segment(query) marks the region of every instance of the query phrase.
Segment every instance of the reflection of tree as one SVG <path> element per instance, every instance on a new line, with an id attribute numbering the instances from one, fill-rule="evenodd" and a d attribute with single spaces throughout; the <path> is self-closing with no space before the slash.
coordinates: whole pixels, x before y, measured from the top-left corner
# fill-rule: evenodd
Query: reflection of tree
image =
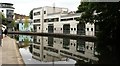
<path id="1" fill-rule="evenodd" d="M 15 38 L 18 42 L 19 40 L 19 35 L 15 35 Z"/>
<path id="2" fill-rule="evenodd" d="M 96 35 L 98 39 L 97 43 L 98 42 L 97 48 L 96 48 L 99 53 L 101 53 L 101 55 L 99 57 L 99 63 L 104 64 L 119 64 L 119 57 L 120 55 L 118 50 L 120 50 L 119 41 L 118 39 L 120 39 L 119 34 L 118 30 L 119 32 L 120 30 L 120 2 L 101 2 L 103 3 L 99 2 L 95 3 L 96 2 L 83 2 L 79 5 L 78 10 L 77 12 L 81 12 L 79 13 L 83 12 L 82 17 L 81 15 L 80 19 L 77 19 L 81 22 L 88 22 L 92 23 L 94 22 L 98 23 L 99 31 L 98 29 L 98 34 Z"/>
<path id="3" fill-rule="evenodd" d="M 29 27 L 28 22 L 29 22 L 26 16 L 24 24 L 24 28 L 28 28 Z"/>
<path id="4" fill-rule="evenodd" d="M 23 43 L 25 43 L 21 46 L 19 47 L 21 48 L 26 47 L 30 45 L 29 43 L 30 43 L 28 38 L 25 38 Z"/>
<path id="5" fill-rule="evenodd" d="M 24 45 L 28 45 L 27 46 L 29 45 L 29 40 L 30 39 L 26 38 L 24 40 Z"/>
<path id="6" fill-rule="evenodd" d="M 15 19 L 13 19 L 11 23 L 11 25 L 13 28 L 14 29 L 17 27 L 15 21 Z"/>

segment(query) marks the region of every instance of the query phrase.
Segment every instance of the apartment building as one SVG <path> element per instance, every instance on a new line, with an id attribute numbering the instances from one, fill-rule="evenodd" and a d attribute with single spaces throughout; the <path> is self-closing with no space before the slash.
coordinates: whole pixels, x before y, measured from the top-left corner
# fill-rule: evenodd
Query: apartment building
<path id="1" fill-rule="evenodd" d="M 14 9 L 16 8 L 14 8 L 12 3 L 0 3 L 0 10 L 3 14 L 5 17 L 6 19 L 7 17 L 8 22 L 11 22 L 13 18 L 14 13 Z"/>
<path id="2" fill-rule="evenodd" d="M 76 34 L 83 35 L 94 36 L 95 34 L 95 30 L 94 26 L 95 27 L 94 23 L 78 23 L 80 22 L 75 20 L 81 16 L 81 13 L 75 13 L 73 12 L 69 13 L 67 8 L 52 7 L 46 6 L 47 7 L 34 8 L 33 11 L 33 19 L 35 32 L 52 33 L 56 33 L 71 34 Z"/>

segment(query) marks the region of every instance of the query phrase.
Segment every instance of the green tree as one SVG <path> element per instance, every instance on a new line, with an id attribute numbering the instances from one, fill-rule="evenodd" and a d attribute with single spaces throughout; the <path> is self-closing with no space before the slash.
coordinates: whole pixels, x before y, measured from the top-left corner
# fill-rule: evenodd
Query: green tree
<path id="1" fill-rule="evenodd" d="M 28 22 L 29 24 L 28 18 L 26 16 L 24 23 L 24 28 L 28 28 L 29 27 Z"/>
<path id="2" fill-rule="evenodd" d="M 0 12 L 0 19 L 1 21 L 0 22 L 5 25 L 7 24 L 7 20 L 3 14 L 4 13 Z"/>
<path id="3" fill-rule="evenodd" d="M 119 63 L 119 61 L 118 57 L 120 56 L 118 52 L 118 51 L 120 48 L 119 43 L 118 45 L 119 41 L 118 39 L 120 39 L 119 35 L 120 27 L 120 2 L 82 2 L 80 6 L 79 4 L 78 11 L 76 11 L 82 13 L 82 15 L 79 19 L 80 22 L 89 22 L 94 23 L 94 22 L 98 24 L 99 28 L 99 31 L 97 36 L 98 40 L 97 39 L 98 46 L 97 44 L 98 49 L 97 49 L 101 54 L 101 56 L 99 56 L 100 60 L 98 61 L 101 63 Z M 100 58 L 105 58 L 103 59 Z"/>
<path id="4" fill-rule="evenodd" d="M 12 28 L 13 27 L 16 27 L 15 19 L 13 19 L 11 23 Z"/>

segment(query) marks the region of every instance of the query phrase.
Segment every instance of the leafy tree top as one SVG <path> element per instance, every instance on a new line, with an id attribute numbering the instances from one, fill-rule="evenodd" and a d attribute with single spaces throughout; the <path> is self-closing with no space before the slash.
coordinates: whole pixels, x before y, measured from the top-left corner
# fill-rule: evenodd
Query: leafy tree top
<path id="1" fill-rule="evenodd" d="M 25 17 L 24 26 L 24 28 L 28 28 L 29 27 L 28 23 L 29 21 L 27 17 Z"/>

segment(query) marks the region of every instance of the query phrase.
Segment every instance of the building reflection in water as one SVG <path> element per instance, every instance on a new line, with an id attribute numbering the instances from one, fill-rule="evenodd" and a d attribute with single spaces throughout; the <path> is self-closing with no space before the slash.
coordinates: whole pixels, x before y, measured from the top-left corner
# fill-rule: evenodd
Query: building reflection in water
<path id="1" fill-rule="evenodd" d="M 19 35 L 19 45 L 20 43 L 19 47 L 23 42 L 23 45 L 25 45 L 24 42 L 25 42 L 24 40 L 26 37 L 29 41 L 29 51 L 31 52 L 32 56 L 32 58 L 42 62 L 51 62 L 55 61 L 53 62 L 58 61 L 69 61 L 69 59 L 73 59 L 75 61 L 74 64 L 76 63 L 77 64 L 82 63 L 80 62 L 87 64 L 85 63 L 95 64 L 100 60 L 98 59 L 96 54 L 97 54 L 96 50 L 95 47 L 96 49 L 96 44 L 93 42 L 84 41 L 79 39 L 75 40 L 77 39 L 60 38 L 50 37 L 34 36 L 31 36 Z"/>
<path id="2" fill-rule="evenodd" d="M 90 42 L 81 40 L 78 39 L 78 40 L 69 39 L 65 38 L 61 38 L 47 37 L 37 36 L 33 39 L 37 40 L 33 42 L 35 43 L 32 45 L 33 50 L 32 54 L 34 55 L 32 57 L 35 59 L 40 60 L 38 61 L 50 62 L 54 60 L 55 61 L 66 61 L 70 58 L 75 60 L 78 61 L 79 61 L 79 60 L 84 62 L 87 63 L 95 63 L 99 60 L 98 59 L 95 54 L 96 53 L 97 53 L 95 50 L 95 46 L 94 42 Z"/>

